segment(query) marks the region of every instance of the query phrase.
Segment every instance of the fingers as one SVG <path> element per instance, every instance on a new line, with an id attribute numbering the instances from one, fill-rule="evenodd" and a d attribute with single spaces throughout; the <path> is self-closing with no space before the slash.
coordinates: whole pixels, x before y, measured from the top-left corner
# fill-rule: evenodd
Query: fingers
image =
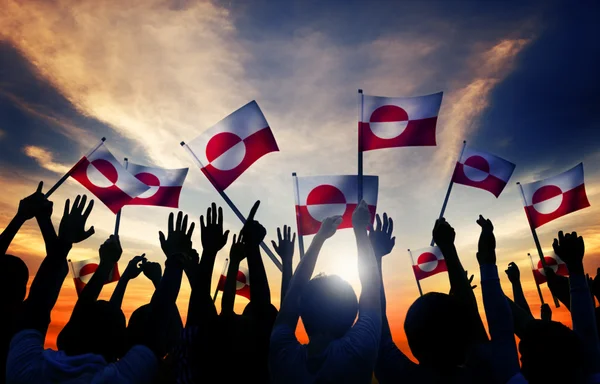
<path id="1" fill-rule="evenodd" d="M 75 200 L 73 204 L 73 211 L 76 211 L 78 208 L 81 197 L 80 195 L 77 195 Z"/>
<path id="2" fill-rule="evenodd" d="M 292 243 L 293 246 L 295 243 L 296 237 L 296 233 L 294 233 L 291 241 Z"/>
<path id="3" fill-rule="evenodd" d="M 184 232 L 187 230 L 188 220 L 188 215 L 184 215 L 180 229 L 183 233 Z"/>
<path id="4" fill-rule="evenodd" d="M 165 236 L 163 232 L 161 231 L 159 231 L 159 240 L 162 248 L 163 246 L 163 249 L 166 242 Z"/>
<path id="5" fill-rule="evenodd" d="M 233 238 L 232 247 L 235 243 L 236 245 L 236 239 L 237 237 L 235 233 L 233 236 Z"/>
<path id="6" fill-rule="evenodd" d="M 277 231 L 277 235 L 278 241 L 280 244 L 283 240 L 281 232 L 281 230 L 278 226 Z"/>
<path id="7" fill-rule="evenodd" d="M 272 240 L 271 242 L 273 247 L 278 254 L 279 252 L 279 248 L 276 242 Z"/>
<path id="8" fill-rule="evenodd" d="M 213 212 L 210 206 L 208 209 L 207 207 L 206 219 L 207 217 L 207 225 L 211 225 L 212 223 L 212 214 Z"/>
<path id="9" fill-rule="evenodd" d="M 376 230 L 379 231 L 381 230 L 382 226 L 382 222 L 381 218 L 379 214 L 376 214 Z"/>
<path id="10" fill-rule="evenodd" d="M 42 191 L 43 185 L 43 181 L 40 181 L 36 190 L 36 193 L 41 193 Z"/>
<path id="11" fill-rule="evenodd" d="M 70 199 L 67 199 L 65 203 L 64 212 L 63 211 L 63 216 L 65 216 L 69 215 L 70 209 Z"/>
<path id="12" fill-rule="evenodd" d="M 78 212 L 83 212 L 83 210 L 87 201 L 87 195 L 83 195 L 80 202 L 79 206 L 77 208 Z"/>
<path id="13" fill-rule="evenodd" d="M 564 241 L 565 237 L 563 231 L 559 231 L 558 234 L 558 242 L 561 243 Z M 556 242 L 556 239 L 555 240 Z"/>
<path id="14" fill-rule="evenodd" d="M 216 203 L 213 202 L 211 206 L 212 208 L 212 213 L 211 211 L 212 217 L 212 223 L 215 225 L 219 224 L 218 223 L 218 213 Z"/>
<path id="15" fill-rule="evenodd" d="M 392 249 L 395 245 L 395 243 L 396 239 L 397 238 L 393 237 L 391 239 L 392 245 Z"/>
<path id="16" fill-rule="evenodd" d="M 178 211 L 176 222 L 174 230 L 177 231 L 181 230 L 183 218 L 183 213 L 182 211 Z"/>
<path id="17" fill-rule="evenodd" d="M 332 223 L 335 227 L 336 228 L 342 223 L 343 219 L 344 218 L 340 215 L 337 215 L 332 217 Z"/>
<path id="18" fill-rule="evenodd" d="M 192 222 L 188 230 L 187 234 L 186 234 L 189 239 L 191 239 L 195 226 L 195 222 Z M 187 215 L 185 216 L 186 220 L 187 220 Z"/>
<path id="19" fill-rule="evenodd" d="M 201 215 L 200 218 L 201 231 L 203 231 L 207 228 L 206 227 L 204 220 L 204 216 Z"/>
<path id="20" fill-rule="evenodd" d="M 222 207 L 220 207 L 218 208 L 217 225 L 218 225 L 222 227 L 223 223 L 223 212 Z"/>
<path id="21" fill-rule="evenodd" d="M 95 234 L 95 231 L 94 226 L 92 226 L 84 233 L 83 240 L 85 240 L 89 238 L 90 237 Z"/>
<path id="22" fill-rule="evenodd" d="M 260 200 L 257 200 L 253 206 L 247 219 L 247 221 L 251 221 L 255 219 L 254 218 L 260 204 Z"/>
<path id="23" fill-rule="evenodd" d="M 94 200 L 91 200 L 88 205 L 88 206 L 83 214 L 84 220 L 86 220 L 89 216 L 90 215 L 92 210 L 94 206 Z"/>
<path id="24" fill-rule="evenodd" d="M 553 249 L 556 254 L 559 254 L 558 250 L 559 246 L 559 243 L 557 239 L 555 238 L 553 241 L 552 245 Z"/>
<path id="25" fill-rule="evenodd" d="M 382 231 L 386 233 L 387 233 L 388 227 L 389 226 L 387 213 L 384 212 L 383 217 L 383 224 Z"/>
<path id="26" fill-rule="evenodd" d="M 228 236 L 230 232 L 229 230 L 226 230 L 223 235 L 224 237 L 224 243 L 226 243 L 228 239 Z"/>
<path id="27" fill-rule="evenodd" d="M 169 234 L 173 233 L 174 229 L 174 215 L 172 211 L 169 215 L 168 222 L 168 234 Z"/>
<path id="28" fill-rule="evenodd" d="M 387 232 L 390 236 L 393 232 L 393 221 L 391 217 L 389 217 L 389 221 L 388 230 Z"/>

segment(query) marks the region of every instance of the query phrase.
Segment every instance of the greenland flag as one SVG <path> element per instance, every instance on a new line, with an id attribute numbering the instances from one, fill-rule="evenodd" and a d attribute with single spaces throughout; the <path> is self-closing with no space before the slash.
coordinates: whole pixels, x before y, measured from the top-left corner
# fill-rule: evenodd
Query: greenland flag
<path id="1" fill-rule="evenodd" d="M 320 228 L 322 221 L 330 216 L 341 215 L 343 219 L 338 229 L 352 228 L 352 215 L 358 204 L 358 175 L 340 175 L 338 176 L 297 177 L 298 193 L 298 205 L 296 205 L 296 212 L 298 220 L 298 235 L 303 236 L 316 234 Z M 378 176 L 363 176 L 363 197 L 371 213 L 371 224 L 375 216 L 378 194 Z"/>
<path id="2" fill-rule="evenodd" d="M 238 271 L 236 282 L 236 294 L 244 297 L 250 300 L 250 296 L 249 275 L 247 268 L 240 267 Z M 221 274 L 217 286 L 217 290 L 224 291 L 226 279 L 225 275 Z"/>
<path id="3" fill-rule="evenodd" d="M 490 192 L 495 196 L 498 197 L 508 182 L 515 168 L 515 164 L 489 153 L 480 151 L 474 149 L 466 148 L 456 166 L 452 178 L 452 182 L 486 190 Z"/>
<path id="4" fill-rule="evenodd" d="M 583 162 L 573 168 L 561 174 L 539 181 L 522 185 L 525 202 L 525 211 L 532 228 L 537 228 L 555 219 L 576 211 L 590 206 L 585 190 L 584 179 Z"/>
<path id="5" fill-rule="evenodd" d="M 415 251 L 409 251 L 409 252 L 413 266 L 413 270 L 416 280 L 421 280 L 439 273 L 447 271 L 447 268 L 445 260 L 441 251 L 437 246 L 423 248 Z"/>
<path id="6" fill-rule="evenodd" d="M 544 257 L 546 265 L 550 268 L 552 268 L 557 275 L 564 276 L 568 276 L 569 272 L 567 267 L 565 263 L 555 254 L 552 256 L 546 256 Z M 547 282 L 546 274 L 543 267 L 541 260 L 538 260 L 536 266 L 533 270 L 534 279 L 537 285 L 542 284 Z"/>
<path id="7" fill-rule="evenodd" d="M 99 259 L 94 258 L 78 261 L 72 261 L 71 264 L 75 286 L 78 295 L 79 295 L 97 269 L 99 264 Z M 118 263 L 115 263 L 114 267 L 110 274 L 108 279 L 104 284 L 116 282 L 120 279 L 120 275 L 118 267 Z"/>
<path id="8" fill-rule="evenodd" d="M 113 213 L 117 213 L 124 205 L 128 204 L 136 197 L 147 191 L 150 188 L 131 174 L 120 164 L 105 146 L 102 143 L 96 150 L 89 155 L 82 158 L 70 171 L 71 176 L 85 187 L 107 206 Z"/>
<path id="9" fill-rule="evenodd" d="M 364 95 L 362 103 L 362 120 L 359 124 L 360 136 L 359 151 L 366 151 L 386 148 L 412 146 L 436 146 L 436 123 L 442 99 L 443 92 L 424 96 L 404 98 L 394 98 Z"/>
<path id="10" fill-rule="evenodd" d="M 128 163 L 127 170 L 139 180 L 150 188 L 140 195 L 131 200 L 128 205 L 162 206 L 165 207 L 178 208 L 180 195 L 184 181 L 188 172 L 188 168 L 178 169 L 165 169 L 148 167 L 132 163 Z"/>
<path id="11" fill-rule="evenodd" d="M 261 110 L 255 101 L 251 101 L 225 118 L 193 140 L 187 145 L 202 165 L 201 169 L 217 190 L 223 191 L 232 183 L 247 169 L 261 157 L 271 152 L 280 151 L 271 130 Z"/>

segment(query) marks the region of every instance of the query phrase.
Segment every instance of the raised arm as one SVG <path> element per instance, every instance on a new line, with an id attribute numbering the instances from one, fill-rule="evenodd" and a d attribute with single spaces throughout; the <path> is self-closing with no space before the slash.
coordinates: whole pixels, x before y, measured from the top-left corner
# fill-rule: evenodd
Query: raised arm
<path id="1" fill-rule="evenodd" d="M 111 296 L 110 301 L 111 303 L 120 308 L 121 308 L 126 288 L 130 280 L 134 279 L 139 276 L 142 271 L 142 266 L 146 261 L 145 254 L 141 254 L 143 255 L 133 257 L 129 262 L 125 270 L 121 276 Z"/>
<path id="2" fill-rule="evenodd" d="M 156 262 L 146 261 L 142 263 L 141 268 L 143 273 L 153 284 L 155 289 L 157 289 L 160 282 L 162 278 L 162 268 L 160 264 Z"/>
<path id="3" fill-rule="evenodd" d="M 514 303 L 517 305 L 530 316 L 533 318 L 533 316 L 524 294 L 520 279 L 520 272 L 518 266 L 514 262 L 510 262 L 505 272 L 510 282 L 511 282 L 513 291 Z"/>
<path id="4" fill-rule="evenodd" d="M 200 216 L 201 241 L 203 246 L 202 255 L 197 270 L 196 277 L 198 281 L 193 283 L 194 288 L 201 293 L 203 292 L 210 296 L 211 292 L 211 281 L 216 257 L 218 252 L 226 245 L 228 238 L 229 230 L 223 231 L 223 210 L 214 203 L 207 209 L 206 218 L 206 224 L 204 216 Z"/>
<path id="5" fill-rule="evenodd" d="M 367 231 L 367 227 L 371 225 L 371 214 L 366 203 L 363 199 L 359 204 L 355 210 L 352 217 L 352 222 L 357 244 L 358 254 L 358 270 L 362 288 L 359 303 L 359 316 L 364 313 L 368 313 L 372 318 L 373 321 L 379 324 L 379 330 L 381 325 L 381 303 L 380 299 L 381 287 L 381 278 L 377 261 Z M 379 333 L 378 339 L 381 337 Z"/>
<path id="6" fill-rule="evenodd" d="M 283 302 L 289 286 L 293 273 L 293 257 L 295 245 L 296 233 L 294 233 L 292 238 L 291 231 L 291 227 L 284 225 L 283 230 L 283 237 L 282 234 L 281 228 L 277 228 L 278 242 L 272 241 L 273 247 L 281 259 L 282 261 L 282 280 L 280 298 L 281 302 Z"/>
<path id="7" fill-rule="evenodd" d="M 571 302 L 570 291 L 570 285 L 569 278 L 565 276 L 557 275 L 553 269 L 547 266 L 544 270 L 547 280 L 548 287 L 554 297 L 555 297 L 570 311 Z"/>
<path id="8" fill-rule="evenodd" d="M 245 252 L 242 233 L 237 236 L 234 234 L 229 256 L 229 263 L 225 283 L 223 290 L 221 306 L 221 314 L 226 315 L 230 315 L 234 314 L 234 306 L 236 293 L 237 277 L 240 263 L 245 257 Z"/>

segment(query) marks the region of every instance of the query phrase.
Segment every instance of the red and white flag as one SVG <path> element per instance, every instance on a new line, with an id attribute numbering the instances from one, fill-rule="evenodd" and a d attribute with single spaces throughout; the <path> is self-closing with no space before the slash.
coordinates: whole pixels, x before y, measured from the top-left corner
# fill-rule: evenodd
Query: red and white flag
<path id="1" fill-rule="evenodd" d="M 89 281 L 97 269 L 99 264 L 99 259 L 93 258 L 79 261 L 71 261 L 73 276 L 77 293 L 79 295 L 85 286 Z M 116 282 L 120 279 L 120 275 L 118 267 L 118 263 L 115 264 L 108 278 L 104 284 Z"/>
<path id="2" fill-rule="evenodd" d="M 468 148 L 466 148 L 456 165 L 452 178 L 452 182 L 486 190 L 498 197 L 508 182 L 515 168 L 515 164 L 492 154 Z"/>
<path id="3" fill-rule="evenodd" d="M 552 256 L 545 256 L 544 259 L 546 264 L 549 268 L 553 269 L 556 274 L 562 276 L 568 276 L 569 272 L 567 267 L 565 263 L 555 254 Z M 535 282 L 539 285 L 547 282 L 546 274 L 542 264 L 541 260 L 538 260 L 535 268 L 532 270 Z M 530 259 L 533 267 L 533 261 L 530 255 Z"/>
<path id="4" fill-rule="evenodd" d="M 165 207 L 178 208 L 180 195 L 184 181 L 188 172 L 188 168 L 176 169 L 166 169 L 149 167 L 132 163 L 128 163 L 127 170 L 139 180 L 148 186 L 148 190 L 131 200 L 128 205 L 162 206 Z"/>
<path id="5" fill-rule="evenodd" d="M 436 245 L 432 247 L 428 247 L 417 250 L 409 251 L 409 252 L 413 266 L 413 270 L 416 280 L 421 280 L 439 273 L 447 271 L 447 268 L 445 260 L 441 251 Z"/>
<path id="6" fill-rule="evenodd" d="M 128 204 L 136 197 L 147 191 L 149 187 L 136 178 L 123 167 L 102 143 L 96 150 L 89 155 L 84 157 L 74 166 L 70 172 L 71 176 L 85 187 L 107 206 L 113 213 L 117 213 L 124 205 Z"/>
<path id="7" fill-rule="evenodd" d="M 442 100 L 443 92 L 438 93 L 424 96 L 403 98 L 395 98 L 364 95 L 362 105 L 362 119 L 359 123 L 360 137 L 362 142 L 359 142 L 359 151 L 366 151 L 386 148 L 412 146 L 436 146 L 436 127 L 437 119 Z"/>
<path id="8" fill-rule="evenodd" d="M 250 300 L 250 296 L 249 275 L 247 268 L 240 267 L 238 271 L 236 282 L 236 294 L 244 297 Z M 218 282 L 217 289 L 220 291 L 224 291 L 226 279 L 225 275 L 221 274 Z"/>
<path id="9" fill-rule="evenodd" d="M 190 150 L 202 164 L 201 170 L 219 191 L 223 191 L 232 183 L 247 169 L 261 157 L 271 152 L 280 151 L 271 130 L 261 110 L 256 102 L 252 101 L 234 112 L 207 130 L 188 144 Z"/>
<path id="10" fill-rule="evenodd" d="M 532 228 L 537 228 L 555 219 L 576 211 L 590 206 L 585 190 L 584 179 L 583 162 L 571 169 L 558 175 L 539 181 L 522 185 L 522 189 L 524 194 L 526 214 Z"/>
<path id="11" fill-rule="evenodd" d="M 296 212 L 298 219 L 298 235 L 303 236 L 317 234 L 323 220 L 331 216 L 340 215 L 344 218 L 338 229 L 352 228 L 352 215 L 358 204 L 358 175 L 337 175 L 334 176 L 297 177 L 298 193 L 298 202 L 296 206 Z M 363 197 L 371 213 L 371 222 L 374 220 L 378 195 L 378 176 L 363 176 Z"/>

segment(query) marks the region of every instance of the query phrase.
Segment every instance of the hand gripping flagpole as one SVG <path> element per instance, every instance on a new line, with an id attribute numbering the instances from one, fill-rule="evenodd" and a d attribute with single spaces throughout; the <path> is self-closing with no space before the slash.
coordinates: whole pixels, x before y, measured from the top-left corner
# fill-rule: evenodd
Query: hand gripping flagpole
<path id="1" fill-rule="evenodd" d="M 120 223 L 122 208 L 117 212 L 116 217 L 114 234 L 116 236 L 118 236 L 119 231 Z M 124 158 L 125 164 L 125 168 L 127 171 L 128 165 L 128 158 Z"/>
<path id="2" fill-rule="evenodd" d="M 226 194 L 225 192 L 220 190 L 215 187 L 217 191 L 239 219 L 244 224 L 246 223 L 246 219 L 243 215 Z M 263 250 L 271 259 L 281 272 L 282 270 L 282 265 L 280 261 L 275 257 L 273 253 L 263 241 L 260 245 Z M 186 149 L 200 168 L 204 168 L 204 166 L 200 160 L 186 143 L 182 141 L 180 145 Z M 205 173 L 203 172 L 210 182 L 215 186 L 215 184 L 208 172 Z"/>
<path id="3" fill-rule="evenodd" d="M 539 256 L 541 263 L 543 268 L 547 268 L 547 265 L 544 256 L 542 248 L 540 244 L 539 239 L 537 233 L 535 229 L 531 224 L 528 216 L 527 220 L 529 224 L 532 234 Z M 518 185 L 523 199 L 524 207 L 527 207 L 527 201 L 524 193 L 523 188 L 520 182 L 515 183 Z M 556 308 L 560 307 L 558 300 L 551 292 Z"/>
<path id="4" fill-rule="evenodd" d="M 542 305 L 544 305 L 544 301 L 542 293 L 539 285 L 534 275 L 534 280 L 536 285 L 537 291 L 539 295 L 540 299 Z M 527 253 L 527 255 L 530 261 L 532 269 L 532 273 L 536 268 L 535 267 L 530 253 Z"/>
<path id="5" fill-rule="evenodd" d="M 62 178 L 58 180 L 56 184 L 46 192 L 45 197 L 47 198 L 61 185 L 65 182 L 72 173 L 73 171 L 77 166 L 81 160 L 79 160 Z M 105 137 L 102 137 L 101 142 L 85 155 L 86 158 L 90 156 L 98 149 L 99 149 L 106 139 Z"/>
<path id="6" fill-rule="evenodd" d="M 423 296 L 422 290 L 419 279 L 418 279 L 415 274 L 415 278 L 419 292 L 420 296 Z M 408 251 L 411 261 L 411 267 L 414 268 L 414 264 L 415 264 L 413 258 L 412 253 L 410 249 L 408 249 Z M 414 269 L 413 270 L 413 276 L 414 274 Z"/>
<path id="7" fill-rule="evenodd" d="M 453 172 L 447 191 L 438 219 L 441 219 L 444 215 L 445 211 L 449 198 L 453 185 L 453 177 L 454 173 Z M 466 140 L 464 140 L 463 143 L 463 147 L 461 151 L 459 156 L 458 161 L 461 159 L 465 149 L 466 145 Z M 433 237 L 430 244 L 430 246 L 434 246 L 435 243 Z M 456 169 L 456 164 L 455 167 Z"/>
<path id="8" fill-rule="evenodd" d="M 363 116 L 364 96 L 362 89 L 358 89 L 359 105 L 358 120 L 358 200 L 357 200 L 359 204 L 363 198 L 363 159 L 362 136 L 362 130 L 361 124 L 363 120 Z"/>
<path id="9" fill-rule="evenodd" d="M 300 258 L 301 259 L 303 258 L 305 251 L 304 247 L 303 236 L 300 230 L 300 212 L 298 208 L 300 206 L 299 199 L 299 193 L 298 178 L 296 172 L 293 172 L 292 175 L 294 189 L 295 205 L 296 215 L 296 219 L 298 238 L 298 242 Z"/>
<path id="10" fill-rule="evenodd" d="M 224 263 L 221 275 L 227 277 L 227 269 L 229 264 L 229 260 L 227 257 L 224 262 Z M 213 303 L 215 303 L 217 297 L 219 285 L 217 283 L 213 297 Z M 219 281 L 220 279 L 222 277 L 219 277 Z"/>

